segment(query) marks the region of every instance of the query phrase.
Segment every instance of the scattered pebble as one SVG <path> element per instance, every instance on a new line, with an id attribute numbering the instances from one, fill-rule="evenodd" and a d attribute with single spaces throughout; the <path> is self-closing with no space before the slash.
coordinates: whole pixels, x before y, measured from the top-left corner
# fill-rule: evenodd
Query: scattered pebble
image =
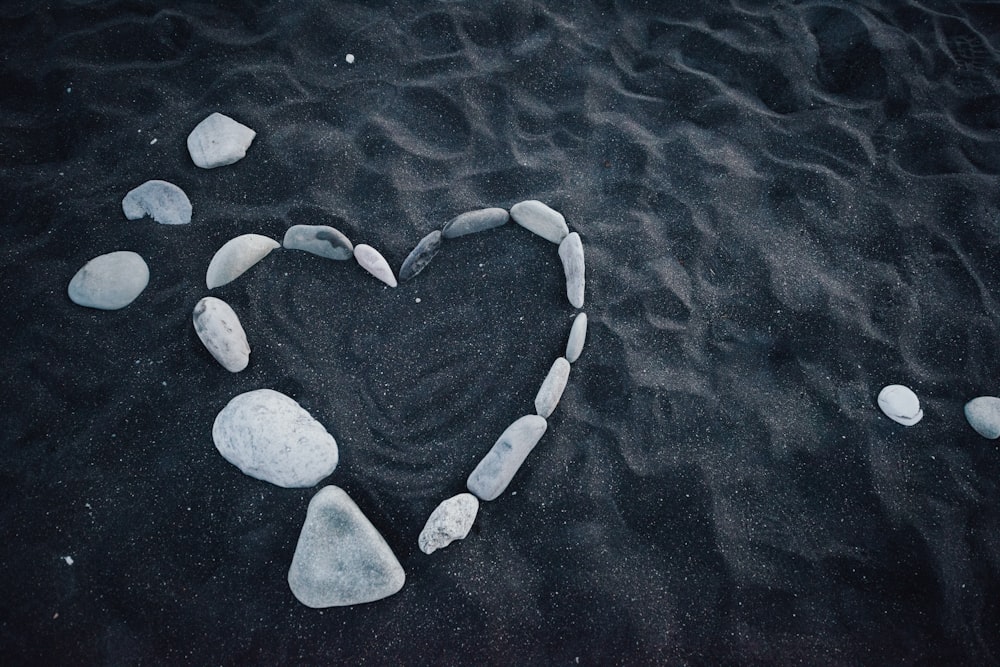
<path id="1" fill-rule="evenodd" d="M 122 201 L 123 212 L 128 220 L 136 220 L 148 216 L 158 223 L 171 225 L 186 224 L 191 223 L 192 213 L 192 206 L 189 199 L 182 189 L 171 183 L 160 180 L 150 180 L 128 192 Z"/>
<path id="2" fill-rule="evenodd" d="M 352 54 L 348 53 L 347 55 L 346 53 L 345 59 L 348 64 L 353 64 L 355 61 L 355 56 Z"/>
<path id="3" fill-rule="evenodd" d="M 321 225 L 294 225 L 287 230 L 284 236 L 282 244 L 284 248 L 302 250 L 323 257 L 335 260 L 346 260 L 352 257 L 354 249 L 350 240 L 342 233 L 333 227 Z"/>
<path id="4" fill-rule="evenodd" d="M 230 372 L 240 372 L 248 366 L 250 349 L 247 337 L 237 315 L 227 303 L 215 297 L 205 297 L 196 304 L 193 313 L 193 324 L 199 338 L 215 359 Z"/>
<path id="5" fill-rule="evenodd" d="M 245 234 L 227 241 L 213 256 L 206 273 L 206 283 L 208 288 L 212 289 L 226 284 L 238 277 L 265 257 L 274 249 L 281 246 L 278 242 L 268 237 L 256 234 Z"/>
<path id="6" fill-rule="evenodd" d="M 233 164 L 243 158 L 256 135 L 255 131 L 229 117 L 219 113 L 213 113 L 198 124 L 187 138 L 187 146 L 192 159 L 196 166 L 207 169 Z"/>
<path id="7" fill-rule="evenodd" d="M 391 287 L 397 287 L 397 281 L 388 263 L 382 255 L 374 248 L 366 244 L 358 244 L 354 249 L 354 256 L 358 264 L 367 271 L 374 276 Z"/>
<path id="8" fill-rule="evenodd" d="M 587 332 L 588 322 L 586 313 L 579 313 L 574 320 L 568 337 L 565 358 L 571 363 L 575 363 L 581 354 L 585 343 Z"/>
<path id="9" fill-rule="evenodd" d="M 149 269 L 142 257 L 136 253 L 128 251 L 117 251 L 96 257 L 85 264 L 72 278 L 68 287 L 69 298 L 78 305 L 103 310 L 116 310 L 131 304 L 149 283 Z"/>
<path id="10" fill-rule="evenodd" d="M 542 202 L 535 200 L 527 200 L 514 205 L 510 210 L 510 217 L 518 224 L 532 232 L 556 244 L 560 244 L 570 232 L 563 216 Z"/>
<path id="11" fill-rule="evenodd" d="M 1000 398 L 989 396 L 982 396 L 969 401 L 964 407 L 964 412 L 967 420 L 974 430 L 983 437 L 990 439 L 997 439 L 1000 435 Z"/>
<path id="12" fill-rule="evenodd" d="M 482 500 L 490 501 L 495 499 L 505 490 L 528 455 L 537 444 L 547 428 L 546 419 L 536 415 L 527 415 L 517 420 L 504 431 L 491 449 L 468 477 L 467 484 L 468 490 Z"/>
<path id="13" fill-rule="evenodd" d="M 878 404 L 881 410 L 891 419 L 906 426 L 913 426 L 923 418 L 923 412 L 919 404 L 919 400 L 912 390 L 902 385 L 889 385 L 882 389 L 878 397 Z"/>
<path id="14" fill-rule="evenodd" d="M 464 539 L 469 533 L 477 515 L 479 507 L 479 501 L 474 495 L 467 493 L 462 493 L 441 502 L 429 517 L 418 538 L 419 549 L 429 555 L 438 549 L 446 547 L 454 541 Z"/>

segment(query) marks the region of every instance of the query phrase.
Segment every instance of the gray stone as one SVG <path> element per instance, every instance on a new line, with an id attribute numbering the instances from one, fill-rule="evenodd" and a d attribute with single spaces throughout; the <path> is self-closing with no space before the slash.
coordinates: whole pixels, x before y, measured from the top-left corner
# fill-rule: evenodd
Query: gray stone
<path id="1" fill-rule="evenodd" d="M 334 439 L 319 422 L 290 397 L 269 389 L 260 389 L 235 396 L 220 412 L 213 425 L 213 437 L 216 447 L 223 457 L 249 476 L 286 488 L 300 488 L 313 486 L 332 473 L 338 462 L 338 448 Z"/>
<path id="2" fill-rule="evenodd" d="M 889 385 L 882 389 L 877 400 L 880 409 L 891 419 L 906 426 L 913 426 L 923 418 L 923 412 L 919 404 L 919 400 L 912 390 L 902 385 Z"/>
<path id="3" fill-rule="evenodd" d="M 368 272 L 383 282 L 391 287 L 397 287 L 397 281 L 388 263 L 382 255 L 374 248 L 366 244 L 358 244 L 354 249 L 354 256 L 358 264 Z"/>
<path id="4" fill-rule="evenodd" d="M 256 234 L 245 234 L 227 241 L 213 256 L 206 273 L 206 284 L 209 289 L 225 285 L 241 275 L 276 248 L 281 247 L 278 242 L 268 237 Z"/>
<path id="5" fill-rule="evenodd" d="M 581 312 L 575 318 L 570 331 L 567 342 L 565 358 L 571 363 L 575 363 L 581 355 L 586 339 L 588 324 L 587 314 Z"/>
<path id="6" fill-rule="evenodd" d="M 462 493 L 444 501 L 432 512 L 418 538 L 419 548 L 428 555 L 438 549 L 446 547 L 453 541 L 464 539 L 469 533 L 477 515 L 479 507 L 479 501 L 474 495 L 467 493 Z"/>
<path id="7" fill-rule="evenodd" d="M 237 315 L 227 303 L 215 297 L 205 297 L 198 302 L 193 311 L 193 324 L 199 338 L 215 359 L 230 372 L 239 372 L 245 369 L 249 363 L 250 347 L 244 330 Z"/>
<path id="8" fill-rule="evenodd" d="M 578 233 L 574 232 L 567 235 L 559 246 L 558 253 L 562 262 L 566 279 L 566 287 L 568 300 L 576 308 L 582 308 L 584 304 L 585 280 L 584 252 L 582 242 Z"/>
<path id="9" fill-rule="evenodd" d="M 399 272 L 399 279 L 405 281 L 411 279 L 421 272 L 426 267 L 441 248 L 443 240 L 441 231 L 435 230 L 424 237 L 410 253 L 404 261 Z"/>
<path id="10" fill-rule="evenodd" d="M 997 439 L 1000 435 L 1000 398 L 989 396 L 982 396 L 969 401 L 964 407 L 964 412 L 968 422 L 977 433 L 988 439 Z"/>
<path id="11" fill-rule="evenodd" d="M 131 251 L 117 251 L 96 257 L 85 264 L 72 278 L 68 287 L 68 296 L 76 304 L 92 308 L 106 310 L 115 310 L 127 306 L 139 296 L 149 282 L 149 269 L 142 257 Z"/>
<path id="12" fill-rule="evenodd" d="M 468 490 L 481 499 L 487 501 L 494 500 L 504 491 L 528 455 L 537 444 L 547 428 L 547 421 L 538 415 L 527 415 L 517 420 L 504 431 L 491 449 L 471 473 L 467 481 Z"/>
<path id="13" fill-rule="evenodd" d="M 187 146 L 192 159 L 196 166 L 207 169 L 233 164 L 243 158 L 256 135 L 255 131 L 229 117 L 219 113 L 213 113 L 200 122 L 189 135 L 187 139 Z"/>
<path id="14" fill-rule="evenodd" d="M 552 413 L 558 404 L 566 386 L 570 371 L 570 363 L 564 358 L 560 357 L 554 362 L 536 395 L 535 402 L 536 413 L 540 416 L 547 419 Z"/>
<path id="15" fill-rule="evenodd" d="M 446 240 L 495 228 L 506 224 L 511 216 L 504 208 L 486 208 L 464 213 L 450 220 L 442 229 L 442 234 Z"/>
<path id="16" fill-rule="evenodd" d="M 540 201 L 534 200 L 527 200 L 514 205 L 510 210 L 510 217 L 518 224 L 538 235 L 558 245 L 568 235 L 569 230 L 564 218 L 561 214 Z"/>
<path id="17" fill-rule="evenodd" d="M 293 249 L 302 250 L 323 257 L 335 260 L 346 260 L 352 257 L 354 248 L 350 240 L 342 233 L 333 227 L 321 225 L 294 225 L 287 230 L 284 236 L 282 245 L 287 249 Z"/>
<path id="18" fill-rule="evenodd" d="M 182 189 L 171 183 L 160 180 L 150 180 L 128 192 L 122 202 L 123 211 L 127 219 L 132 220 L 140 219 L 147 215 L 158 223 L 175 225 L 191 223 L 192 207 L 189 199 Z"/>
<path id="19" fill-rule="evenodd" d="M 288 573 L 288 585 L 298 601 L 312 609 L 359 604 L 379 600 L 397 593 L 405 584 L 405 572 L 385 540 L 345 491 L 335 486 L 326 486 L 318 492 L 310 502 Z"/>

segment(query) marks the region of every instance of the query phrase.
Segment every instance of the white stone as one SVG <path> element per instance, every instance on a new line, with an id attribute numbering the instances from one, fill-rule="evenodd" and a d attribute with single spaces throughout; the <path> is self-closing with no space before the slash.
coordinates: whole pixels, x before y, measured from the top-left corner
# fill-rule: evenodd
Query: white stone
<path id="1" fill-rule="evenodd" d="M 227 241 L 213 256 L 206 273 L 206 284 L 209 289 L 225 285 L 241 275 L 275 249 L 281 246 L 278 242 L 268 237 L 256 234 L 245 234 Z"/>
<path id="2" fill-rule="evenodd" d="M 215 297 L 205 297 L 198 302 L 193 311 L 193 324 L 199 338 L 215 359 L 227 370 L 234 373 L 244 370 L 249 363 L 250 347 L 244 330 L 237 315 L 227 303 Z"/>
<path id="3" fill-rule="evenodd" d="M 586 339 L 588 322 L 586 313 L 579 313 L 574 320 L 568 337 L 565 358 L 571 363 L 575 363 L 581 355 Z"/>
<path id="4" fill-rule="evenodd" d="M 550 416 L 558 404 L 566 386 L 570 371 L 570 363 L 564 358 L 560 357 L 553 364 L 538 391 L 534 402 L 537 415 L 546 419 Z"/>
<path id="5" fill-rule="evenodd" d="M 419 548 L 426 554 L 430 554 L 438 549 L 446 547 L 453 541 L 464 539 L 469 533 L 477 515 L 479 507 L 479 501 L 474 495 L 467 493 L 461 493 L 448 499 L 439 504 L 429 517 L 418 539 Z"/>
<path id="6" fill-rule="evenodd" d="M 481 499 L 488 501 L 493 500 L 505 490 L 528 455 L 537 444 L 547 428 L 546 419 L 536 415 L 527 415 L 517 420 L 504 431 L 491 449 L 472 472 L 467 481 L 467 489 Z"/>
<path id="7" fill-rule="evenodd" d="M 338 462 L 338 448 L 334 439 L 319 422 L 290 397 L 269 389 L 260 389 L 235 396 L 219 414 L 213 426 L 213 437 L 216 447 L 223 457 L 249 476 L 286 488 L 299 488 L 313 486 L 332 473 Z"/>
<path id="8" fill-rule="evenodd" d="M 397 287 L 397 281 L 390 266 L 385 258 L 374 248 L 366 244 L 357 244 L 354 249 L 354 256 L 358 264 L 367 271 L 374 276 L 391 287 Z"/>
<path id="9" fill-rule="evenodd" d="M 353 245 L 345 235 L 333 227 L 322 225 L 294 225 L 287 230 L 284 236 L 282 244 L 285 248 L 305 251 L 323 257 L 335 260 L 347 260 L 353 256 Z"/>
<path id="10" fill-rule="evenodd" d="M 977 433 L 988 439 L 997 439 L 1000 435 L 1000 398 L 989 396 L 982 396 L 969 401 L 964 407 L 964 412 L 968 422 Z"/>
<path id="11" fill-rule="evenodd" d="M 123 211 L 127 219 L 136 220 L 148 216 L 158 223 L 174 225 L 191 223 L 192 207 L 189 199 L 182 189 L 171 183 L 160 180 L 150 180 L 128 192 L 122 202 Z"/>
<path id="12" fill-rule="evenodd" d="M 352 54 L 348 53 L 345 57 L 345 61 L 349 64 L 353 64 L 355 61 L 355 56 Z"/>
<path id="13" fill-rule="evenodd" d="M 902 385 L 889 385 L 882 389 L 877 399 L 880 409 L 891 419 L 906 426 L 913 426 L 923 418 L 923 412 L 919 404 L 919 400 L 912 390 Z"/>
<path id="14" fill-rule="evenodd" d="M 510 216 L 516 223 L 538 235 L 558 245 L 568 235 L 569 230 L 564 218 L 561 214 L 540 201 L 534 200 L 527 200 L 514 205 L 510 210 Z"/>
<path id="15" fill-rule="evenodd" d="M 578 233 L 574 232 L 567 235 L 559 246 L 558 253 L 562 262 L 566 279 L 566 287 L 568 299 L 575 308 L 582 308 L 584 304 L 585 279 L 584 253 L 581 239 Z"/>
<path id="16" fill-rule="evenodd" d="M 312 609 L 359 604 L 383 599 L 400 591 L 405 582 L 405 572 L 386 541 L 344 490 L 333 485 L 320 490 L 310 502 L 288 573 L 288 585 L 298 601 Z"/>
<path id="17" fill-rule="evenodd" d="M 187 138 L 187 146 L 192 159 L 196 166 L 207 169 L 233 164 L 243 158 L 256 135 L 255 131 L 229 117 L 219 113 L 212 113 L 198 124 Z"/>
<path id="18" fill-rule="evenodd" d="M 142 257 L 132 251 L 117 251 L 96 257 L 85 264 L 72 278 L 68 287 L 68 296 L 76 304 L 97 309 L 112 310 L 123 308 L 135 300 L 149 283 L 149 269 Z"/>

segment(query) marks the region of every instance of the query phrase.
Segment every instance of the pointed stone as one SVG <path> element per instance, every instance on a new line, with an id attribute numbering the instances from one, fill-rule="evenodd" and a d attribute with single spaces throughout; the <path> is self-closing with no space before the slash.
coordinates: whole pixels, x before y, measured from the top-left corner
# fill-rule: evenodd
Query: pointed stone
<path id="1" fill-rule="evenodd" d="M 323 257 L 335 260 L 346 260 L 351 258 L 354 250 L 351 241 L 342 233 L 333 227 L 321 225 L 294 225 L 287 230 L 284 236 L 282 245 L 287 249 L 295 249 L 305 251 Z"/>
<path id="2" fill-rule="evenodd" d="M 399 271 L 399 279 L 405 281 L 414 277 L 426 267 L 441 248 L 443 240 L 441 231 L 435 230 L 424 237 L 405 259 Z"/>
<path id="3" fill-rule="evenodd" d="M 405 584 L 405 572 L 385 540 L 345 491 L 335 486 L 327 486 L 320 490 L 310 502 L 288 573 L 289 587 L 298 601 L 311 608 L 323 608 L 358 604 L 375 601 L 397 593 Z"/>
<path id="4" fill-rule="evenodd" d="M 464 213 L 450 220 L 442 229 L 442 233 L 445 239 L 451 239 L 495 228 L 506 224 L 511 216 L 504 208 L 487 208 Z"/>
<path id="5" fill-rule="evenodd" d="M 256 135 L 255 131 L 229 117 L 219 113 L 213 113 L 200 122 L 189 135 L 187 139 L 187 146 L 193 162 L 200 168 L 208 169 L 232 164 L 243 158 Z"/>
<path id="6" fill-rule="evenodd" d="M 136 253 L 128 251 L 117 251 L 96 257 L 85 264 L 72 278 L 68 287 L 68 296 L 76 304 L 87 307 L 104 310 L 118 310 L 128 305 L 138 297 L 149 283 L 149 269 L 142 257 Z"/>
<path id="7" fill-rule="evenodd" d="M 537 393 L 535 400 L 536 412 L 539 416 L 548 419 L 558 404 L 565 389 L 570 371 L 570 363 L 564 358 L 560 357 L 555 361 Z"/>
<path id="8" fill-rule="evenodd" d="M 193 324 L 199 338 L 215 359 L 230 372 L 240 372 L 248 366 L 250 349 L 246 335 L 237 315 L 227 303 L 215 297 L 205 297 L 196 304 L 193 313 Z"/>
<path id="9" fill-rule="evenodd" d="M 561 258 L 566 278 L 566 287 L 568 299 L 575 308 L 582 308 L 584 304 L 585 282 L 584 252 L 582 242 L 578 233 L 574 232 L 567 235 L 564 240 L 560 243 L 558 253 Z"/>
<path id="10" fill-rule="evenodd" d="M 575 318 L 571 328 L 567 343 L 565 358 L 571 363 L 575 363 L 581 355 L 586 339 L 588 325 L 587 314 L 581 312 Z"/>
<path id="11" fill-rule="evenodd" d="M 569 230 L 564 218 L 561 214 L 540 201 L 534 200 L 527 200 L 514 205 L 510 210 L 510 217 L 518 224 L 538 235 L 558 245 L 568 235 Z"/>
<path id="12" fill-rule="evenodd" d="M 148 216 L 158 223 L 174 225 L 191 223 L 192 207 L 189 199 L 182 189 L 171 183 L 160 180 L 150 180 L 128 192 L 122 202 L 123 211 L 127 219 L 136 220 Z"/>
<path id="13" fill-rule="evenodd" d="M 225 285 L 241 275 L 276 248 L 280 247 L 279 243 L 268 237 L 256 234 L 246 234 L 234 238 L 224 244 L 213 256 L 206 273 L 206 284 L 209 289 Z"/>
<path id="14" fill-rule="evenodd" d="M 358 264 L 367 271 L 374 276 L 391 287 L 397 287 L 397 281 L 386 259 L 374 248 L 366 244 L 357 244 L 354 249 L 354 256 Z"/>
<path id="15" fill-rule="evenodd" d="M 989 396 L 982 396 L 969 401 L 964 407 L 964 412 L 968 422 L 977 433 L 988 439 L 997 439 L 1000 435 L 1000 398 Z"/>
<path id="16" fill-rule="evenodd" d="M 468 490 L 481 499 L 487 501 L 494 500 L 505 490 L 528 455 L 537 444 L 547 428 L 546 419 L 536 415 L 527 415 L 517 420 L 504 431 L 494 445 L 469 476 L 467 483 Z"/>
<path id="17" fill-rule="evenodd" d="M 453 541 L 464 539 L 468 534 L 475 520 L 479 507 L 479 501 L 474 495 L 467 493 L 462 493 L 444 501 L 432 512 L 418 538 L 419 547 L 425 554 L 430 554 L 438 549 L 446 547 Z"/>

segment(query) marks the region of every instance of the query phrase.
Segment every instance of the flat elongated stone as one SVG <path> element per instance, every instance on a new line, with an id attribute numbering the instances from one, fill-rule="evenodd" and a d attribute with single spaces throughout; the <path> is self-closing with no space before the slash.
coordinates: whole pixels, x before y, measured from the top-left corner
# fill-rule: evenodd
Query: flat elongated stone
<path id="1" fill-rule="evenodd" d="M 160 180 L 150 180 L 128 192 L 122 202 L 123 211 L 127 219 L 132 220 L 140 219 L 148 215 L 155 221 L 162 224 L 187 224 L 191 222 L 192 212 L 192 206 L 189 199 L 182 189 L 171 183 Z"/>
<path id="2" fill-rule="evenodd" d="M 241 275 L 276 248 L 281 247 L 278 242 L 268 237 L 256 234 L 245 234 L 227 241 L 213 256 L 206 273 L 206 284 L 209 289 L 225 285 Z"/>
<path id="3" fill-rule="evenodd" d="M 442 229 L 442 234 L 446 240 L 495 228 L 506 224 L 511 216 L 504 208 L 486 208 L 461 214 L 446 223 Z"/>
<path id="4" fill-rule="evenodd" d="M 540 416 L 547 419 L 557 406 L 566 386 L 570 371 L 570 363 L 564 358 L 560 357 L 554 362 L 536 395 L 535 402 L 536 413 Z"/>
<path id="5" fill-rule="evenodd" d="M 989 396 L 982 396 L 969 401 L 964 407 L 964 413 L 970 425 L 980 435 L 989 439 L 997 439 L 1000 435 L 1000 398 Z"/>
<path id="6" fill-rule="evenodd" d="M 322 225 L 294 225 L 287 230 L 284 236 L 282 244 L 284 248 L 302 250 L 323 257 L 335 260 L 346 260 L 352 257 L 354 248 L 350 240 L 342 233 L 333 227 Z"/>
<path id="7" fill-rule="evenodd" d="M 383 537 L 343 489 L 335 486 L 326 486 L 317 493 L 310 502 L 288 573 L 288 585 L 298 601 L 312 609 L 359 604 L 383 599 L 400 591 L 405 582 L 405 572 Z"/>
<path id="8" fill-rule="evenodd" d="M 424 237 L 410 253 L 404 261 L 399 272 L 399 279 L 405 281 L 414 277 L 426 267 L 441 248 L 443 240 L 441 231 L 435 230 Z"/>
<path id="9" fill-rule="evenodd" d="M 538 235 L 558 245 L 568 235 L 569 230 L 564 218 L 561 214 L 540 201 L 534 200 L 527 200 L 514 205 L 510 210 L 510 217 L 518 224 Z"/>
<path id="10" fill-rule="evenodd" d="M 279 392 L 268 389 L 260 389 L 241 394 L 232 399 L 216 417 L 212 433 L 215 446 L 225 459 L 237 467 L 245 474 L 285 488 L 300 488 L 313 486 L 333 472 L 338 462 L 339 453 L 336 442 L 326 429 L 293 399 Z"/>
<path id="11" fill-rule="evenodd" d="M 882 389 L 877 400 L 880 409 L 891 419 L 906 426 L 913 426 L 923 418 L 923 412 L 919 404 L 919 400 L 912 390 L 902 385 L 889 385 Z"/>
<path id="12" fill-rule="evenodd" d="M 558 253 L 562 262 L 566 279 L 566 287 L 568 300 L 576 308 L 582 308 L 584 303 L 585 283 L 585 277 L 584 254 L 582 242 L 578 233 L 574 232 L 567 235 L 564 240 L 560 243 Z"/>
<path id="13" fill-rule="evenodd" d="M 586 339 L 588 322 L 586 313 L 581 312 L 575 318 L 570 331 L 567 342 L 565 358 L 571 363 L 575 363 L 581 355 Z"/>
<path id="14" fill-rule="evenodd" d="M 547 428 L 546 419 L 536 415 L 527 415 L 517 420 L 504 431 L 491 449 L 471 473 L 467 481 L 468 490 L 482 500 L 490 501 L 496 498 L 505 490 L 528 455 L 537 444 Z"/>
<path id="15" fill-rule="evenodd" d="M 428 555 L 438 549 L 446 547 L 453 541 L 463 539 L 467 536 L 475 520 L 479 506 L 479 501 L 474 495 L 467 493 L 462 493 L 444 501 L 432 512 L 418 538 L 419 548 Z"/>
<path id="16" fill-rule="evenodd" d="M 149 278 L 149 269 L 142 257 L 132 251 L 117 251 L 93 258 L 77 271 L 68 285 L 68 296 L 76 304 L 87 307 L 104 310 L 117 310 L 128 305 L 138 297 L 148 284 Z"/>
<path id="17" fill-rule="evenodd" d="M 358 264 L 367 271 L 374 276 L 391 287 L 397 287 L 397 281 L 388 263 L 382 255 L 374 248 L 366 244 L 357 244 L 354 249 L 354 256 Z"/>
<path id="18" fill-rule="evenodd" d="M 237 315 L 227 303 L 215 297 L 205 297 L 198 302 L 193 311 L 193 324 L 199 338 L 215 359 L 227 370 L 234 373 L 244 370 L 249 363 L 250 347 L 244 330 Z"/>
<path id="19" fill-rule="evenodd" d="M 198 124 L 187 137 L 187 146 L 192 159 L 196 166 L 207 169 L 233 164 L 243 158 L 256 135 L 255 131 L 229 117 L 219 113 L 212 113 Z"/>

